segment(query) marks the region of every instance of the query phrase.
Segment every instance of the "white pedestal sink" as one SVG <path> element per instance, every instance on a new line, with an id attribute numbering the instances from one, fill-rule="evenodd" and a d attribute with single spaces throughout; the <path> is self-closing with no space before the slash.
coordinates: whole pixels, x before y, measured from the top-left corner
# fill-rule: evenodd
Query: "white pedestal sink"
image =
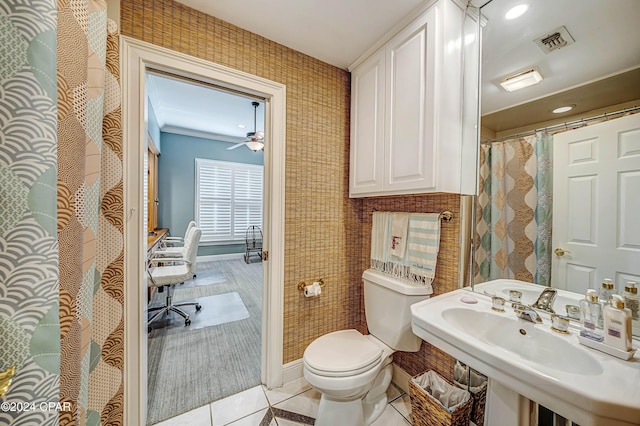
<path id="1" fill-rule="evenodd" d="M 486 425 L 514 424 L 527 425 L 524 400 L 532 400 L 583 426 L 621 426 L 640 425 L 640 356 L 638 352 L 629 360 L 622 360 L 582 345 L 578 341 L 579 330 L 576 325 L 570 325 L 569 335 L 551 331 L 549 314 L 540 313 L 544 323 L 536 324 L 518 318 L 509 305 L 503 314 L 492 310 L 490 298 L 461 289 L 411 305 L 412 329 L 415 334 L 485 375 L 489 377 Z M 470 304 L 461 302 L 463 296 L 475 298 L 478 303 Z"/>

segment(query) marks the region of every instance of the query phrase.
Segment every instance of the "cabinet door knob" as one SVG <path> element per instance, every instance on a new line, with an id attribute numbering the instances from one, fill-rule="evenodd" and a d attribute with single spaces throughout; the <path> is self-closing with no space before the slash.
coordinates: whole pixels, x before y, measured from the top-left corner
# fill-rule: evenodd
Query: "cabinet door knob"
<path id="1" fill-rule="evenodd" d="M 560 257 L 564 256 L 565 254 L 572 253 L 568 250 L 563 249 L 559 247 L 554 250 L 555 255 L 559 256 Z"/>

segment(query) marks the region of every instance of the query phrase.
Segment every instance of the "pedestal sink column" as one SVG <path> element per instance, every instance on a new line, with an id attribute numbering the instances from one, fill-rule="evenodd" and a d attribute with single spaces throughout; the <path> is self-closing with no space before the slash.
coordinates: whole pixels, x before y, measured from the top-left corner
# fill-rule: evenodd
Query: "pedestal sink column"
<path id="1" fill-rule="evenodd" d="M 530 426 L 530 401 L 526 398 L 509 388 L 490 378 L 489 377 L 488 382 L 485 418 L 485 424 L 490 425 L 507 425 Z"/>

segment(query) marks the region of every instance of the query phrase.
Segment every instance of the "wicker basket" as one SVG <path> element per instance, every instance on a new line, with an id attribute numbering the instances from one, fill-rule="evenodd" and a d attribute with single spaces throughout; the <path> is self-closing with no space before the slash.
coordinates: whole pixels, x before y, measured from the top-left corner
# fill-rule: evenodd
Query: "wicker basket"
<path id="1" fill-rule="evenodd" d="M 410 397 L 411 403 L 413 422 L 413 426 L 468 426 L 473 402 L 471 397 L 465 402 L 457 407 L 453 412 L 449 412 L 441 403 L 422 387 L 415 383 L 413 379 L 418 379 L 426 373 L 421 374 L 413 377 L 409 382 Z M 438 377 L 451 386 L 456 387 L 451 382 L 438 375 Z"/>
<path id="2" fill-rule="evenodd" d="M 470 392 L 473 402 L 470 418 L 476 426 L 483 426 L 486 403 L 487 383 L 487 378 L 483 375 L 471 369 L 471 376 L 468 376 L 469 372 L 469 367 L 458 362 L 456 362 L 454 373 L 454 384 L 457 386 Z M 470 386 L 466 385 L 470 382 Z"/>
<path id="3" fill-rule="evenodd" d="M 475 424 L 477 426 L 484 426 L 484 421 L 486 401 L 487 386 L 486 383 L 483 387 L 469 389 L 473 403 L 471 413 L 471 419 Z"/>

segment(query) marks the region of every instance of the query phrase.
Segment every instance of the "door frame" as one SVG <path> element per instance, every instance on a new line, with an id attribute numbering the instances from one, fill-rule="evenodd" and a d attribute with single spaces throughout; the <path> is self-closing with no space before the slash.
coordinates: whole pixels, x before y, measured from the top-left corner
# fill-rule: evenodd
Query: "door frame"
<path id="1" fill-rule="evenodd" d="M 144 221 L 144 201 L 143 175 L 146 152 L 145 105 L 145 74 L 148 69 L 155 69 L 216 84 L 265 98 L 265 135 L 267 142 L 264 153 L 264 248 L 269 254 L 268 261 L 263 262 L 263 306 L 261 360 L 261 381 L 270 388 L 282 386 L 283 371 L 284 230 L 285 194 L 286 86 L 282 84 L 125 36 L 121 36 L 121 71 L 123 147 L 124 258 L 125 281 L 124 286 L 124 424 L 146 424 L 147 390 L 147 355 L 146 300 L 147 290 L 145 273 L 146 245 L 146 225 Z"/>

